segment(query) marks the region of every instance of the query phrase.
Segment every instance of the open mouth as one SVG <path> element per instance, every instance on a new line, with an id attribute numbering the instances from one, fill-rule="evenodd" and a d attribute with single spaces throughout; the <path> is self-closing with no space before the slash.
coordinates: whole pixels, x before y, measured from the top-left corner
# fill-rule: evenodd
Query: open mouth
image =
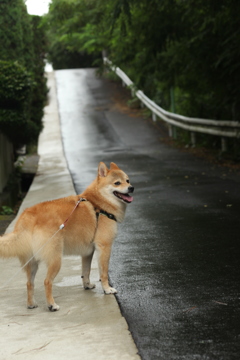
<path id="1" fill-rule="evenodd" d="M 115 191 L 114 190 L 113 194 L 120 199 L 127 203 L 131 203 L 133 201 L 133 197 L 128 194 L 128 193 L 125 194 Z"/>

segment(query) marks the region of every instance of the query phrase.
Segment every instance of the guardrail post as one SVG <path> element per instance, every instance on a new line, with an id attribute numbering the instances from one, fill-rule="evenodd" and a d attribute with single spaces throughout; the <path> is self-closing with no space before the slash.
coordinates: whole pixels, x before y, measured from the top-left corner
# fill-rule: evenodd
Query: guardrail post
<path id="1" fill-rule="evenodd" d="M 155 123 L 157 119 L 157 118 L 156 114 L 153 112 L 152 113 L 152 119 Z"/>
<path id="2" fill-rule="evenodd" d="M 222 137 L 221 140 L 221 148 L 222 152 L 226 152 L 227 150 L 227 143 L 226 138 Z"/>
<path id="3" fill-rule="evenodd" d="M 192 132 L 190 133 L 191 137 L 191 143 L 192 147 L 195 147 L 196 143 L 196 133 L 194 132 Z"/>
<path id="4" fill-rule="evenodd" d="M 169 124 L 169 137 L 172 137 L 173 139 L 177 139 L 177 128 L 174 126 Z"/>

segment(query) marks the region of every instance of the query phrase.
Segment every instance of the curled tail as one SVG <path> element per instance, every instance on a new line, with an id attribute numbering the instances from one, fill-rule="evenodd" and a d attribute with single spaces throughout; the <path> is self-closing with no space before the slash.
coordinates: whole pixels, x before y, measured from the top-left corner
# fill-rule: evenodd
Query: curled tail
<path id="1" fill-rule="evenodd" d="M 11 233 L 0 236 L 0 257 L 6 258 L 15 257 L 19 255 L 19 250 L 17 238 L 17 234 L 13 232 L 11 232 Z"/>

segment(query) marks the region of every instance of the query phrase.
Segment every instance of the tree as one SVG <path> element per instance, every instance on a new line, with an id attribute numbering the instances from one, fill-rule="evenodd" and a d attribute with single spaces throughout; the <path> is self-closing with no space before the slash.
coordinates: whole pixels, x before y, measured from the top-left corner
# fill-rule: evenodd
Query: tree
<path id="1" fill-rule="evenodd" d="M 1 49 L 0 56 L 0 130 L 6 134 L 16 147 L 26 143 L 36 142 L 42 127 L 41 119 L 43 114 L 43 108 L 46 97 L 47 90 L 43 72 L 44 66 L 44 52 L 43 47 L 39 48 L 40 41 L 35 39 L 37 35 L 44 36 L 43 31 L 40 35 L 38 26 L 39 22 L 36 18 L 32 20 L 31 16 L 27 14 L 26 6 L 23 0 L 2 0 L 0 3 L 0 45 Z"/>
<path id="2" fill-rule="evenodd" d="M 102 47 L 97 45 L 98 39 L 95 35 L 92 36 L 94 30 L 92 26 L 101 16 L 99 8 L 96 4 L 96 0 L 83 1 L 85 0 L 53 0 L 50 6 L 49 13 L 45 17 L 45 22 L 48 26 L 49 30 L 48 32 L 50 45 L 48 51 L 49 59 L 55 69 L 67 67 L 69 68 L 78 67 L 90 67 L 96 60 L 100 58 Z"/>
<path id="3" fill-rule="evenodd" d="M 50 40 L 50 53 L 54 46 L 58 49 L 58 56 L 65 51 L 79 54 L 83 51 L 93 54 L 106 48 L 112 61 L 128 73 L 136 85 L 154 100 L 166 109 L 170 109 L 170 89 L 174 89 L 175 97 L 176 111 L 184 115 L 208 118 L 236 120 L 240 119 L 240 85 L 239 78 L 240 54 L 239 47 L 240 35 L 238 14 L 240 9 L 240 2 L 236 0 L 191 0 L 187 1 L 179 0 L 84 0 L 53 0 L 48 17 Z"/>

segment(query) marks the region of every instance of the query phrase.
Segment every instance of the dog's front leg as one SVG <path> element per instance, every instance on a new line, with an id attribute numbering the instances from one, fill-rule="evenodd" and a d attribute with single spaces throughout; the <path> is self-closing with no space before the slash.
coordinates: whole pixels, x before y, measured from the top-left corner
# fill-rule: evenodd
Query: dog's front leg
<path id="1" fill-rule="evenodd" d="M 117 290 L 109 285 L 108 273 L 110 256 L 111 252 L 111 245 L 107 244 L 100 244 L 102 243 L 98 244 L 96 248 L 98 257 L 98 261 L 100 277 L 102 287 L 105 294 L 112 294 L 117 293 Z"/>
<path id="2" fill-rule="evenodd" d="M 92 259 L 94 252 L 91 252 L 93 253 L 87 256 L 82 256 L 82 280 L 84 289 L 87 290 L 95 288 L 95 284 L 91 284 L 90 281 L 90 277 L 89 279 L 90 274 L 91 266 Z"/>
<path id="3" fill-rule="evenodd" d="M 110 287 L 108 277 L 109 262 L 111 253 L 112 244 L 117 232 L 117 223 L 112 220 L 100 215 L 98 223 L 98 226 L 94 242 L 97 253 L 98 258 L 98 262 L 100 277 L 102 287 L 105 294 L 112 294 L 117 293 L 117 289 Z"/>

